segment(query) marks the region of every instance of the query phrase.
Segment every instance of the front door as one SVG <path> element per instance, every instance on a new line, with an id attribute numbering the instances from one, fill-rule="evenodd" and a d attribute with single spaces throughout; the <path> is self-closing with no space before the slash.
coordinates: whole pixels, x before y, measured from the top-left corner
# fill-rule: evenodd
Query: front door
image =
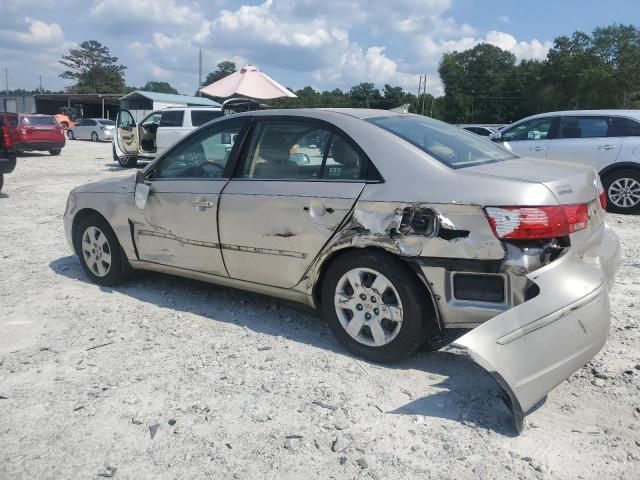
<path id="1" fill-rule="evenodd" d="M 549 141 L 548 137 L 553 125 L 554 117 L 546 117 L 526 121 L 512 127 L 504 131 L 501 137 L 504 146 L 518 155 L 525 157 L 536 158 L 547 158 L 547 152 L 549 145 Z"/>
<path id="2" fill-rule="evenodd" d="M 228 159 L 232 154 L 235 141 L 246 122 L 244 118 L 207 129 L 177 145 L 162 158 L 148 168 L 145 172 L 150 191 L 146 204 L 138 221 L 134 223 L 134 237 L 140 260 L 216 275 L 227 276 L 220 250 L 217 223 L 219 195 L 227 182 L 225 168 Z"/>
<path id="3" fill-rule="evenodd" d="M 229 275 L 233 278 L 290 289 L 297 284 L 313 260 L 348 213 L 365 185 L 366 171 L 366 159 L 352 143 L 330 127 L 298 118 L 294 120 L 266 120 L 257 122 L 252 140 L 237 174 L 225 188 L 221 196 L 219 226 L 223 256 Z"/>
<path id="4" fill-rule="evenodd" d="M 122 110 L 117 114 L 116 123 L 116 137 L 115 142 L 122 155 L 137 155 L 139 148 L 138 130 L 136 126 L 136 123 L 131 113 L 127 110 Z"/>

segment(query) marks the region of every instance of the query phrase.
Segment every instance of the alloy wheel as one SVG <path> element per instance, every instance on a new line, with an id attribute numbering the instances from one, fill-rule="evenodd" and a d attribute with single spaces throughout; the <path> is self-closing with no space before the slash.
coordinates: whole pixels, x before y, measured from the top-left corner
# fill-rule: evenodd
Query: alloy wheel
<path id="1" fill-rule="evenodd" d="M 365 268 L 354 268 L 343 275 L 338 282 L 336 288 L 334 303 L 338 319 L 345 330 L 353 339 L 367 346 L 380 347 L 388 344 L 394 340 L 400 331 L 403 319 L 403 307 L 398 292 L 392 283 L 385 276 L 373 269 Z"/>
<path id="2" fill-rule="evenodd" d="M 89 226 L 82 235 L 82 253 L 86 264 L 93 274 L 99 277 L 104 277 L 108 274 L 111 267 L 111 263 L 112 259 L 110 246 L 106 236 L 100 229 L 94 226 Z"/>
<path id="3" fill-rule="evenodd" d="M 623 208 L 630 208 L 634 207 L 640 203 L 640 183 L 632 178 L 620 178 L 612 182 L 607 191 L 609 200 L 618 207 Z"/>

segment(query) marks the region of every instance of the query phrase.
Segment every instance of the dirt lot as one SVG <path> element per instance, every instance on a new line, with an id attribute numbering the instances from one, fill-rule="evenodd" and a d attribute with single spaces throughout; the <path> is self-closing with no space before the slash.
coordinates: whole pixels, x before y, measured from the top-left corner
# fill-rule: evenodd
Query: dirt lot
<path id="1" fill-rule="evenodd" d="M 595 360 L 549 394 L 546 403 L 528 417 L 528 429 L 518 437 L 491 377 L 468 361 L 452 354 L 422 352 L 402 364 L 386 367 L 370 364 L 347 355 L 318 317 L 300 307 L 256 295 L 157 274 L 139 274 L 123 287 L 108 289 L 88 283 L 64 239 L 62 217 L 69 190 L 86 181 L 126 174 L 111 161 L 111 145 L 70 141 L 60 157 L 37 154 L 22 157 L 0 196 L 0 479 L 83 479 L 110 476 L 119 479 L 262 478 L 449 478 L 453 479 L 488 478 L 640 478 L 640 272 L 639 217 L 609 216 L 609 222 L 623 239 L 624 261 L 612 294 L 613 326 L 608 344 Z"/>

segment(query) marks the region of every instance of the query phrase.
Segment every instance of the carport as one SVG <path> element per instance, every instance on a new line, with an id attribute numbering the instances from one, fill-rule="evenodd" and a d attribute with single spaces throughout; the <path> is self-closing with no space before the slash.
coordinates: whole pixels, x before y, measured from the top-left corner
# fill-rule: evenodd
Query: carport
<path id="1" fill-rule="evenodd" d="M 73 107 L 81 109 L 83 118 L 110 118 L 114 119 L 119 109 L 119 98 L 123 95 L 119 94 L 39 94 L 35 96 L 35 107 L 37 113 L 54 115 L 60 112 L 60 108 L 65 107 Z"/>

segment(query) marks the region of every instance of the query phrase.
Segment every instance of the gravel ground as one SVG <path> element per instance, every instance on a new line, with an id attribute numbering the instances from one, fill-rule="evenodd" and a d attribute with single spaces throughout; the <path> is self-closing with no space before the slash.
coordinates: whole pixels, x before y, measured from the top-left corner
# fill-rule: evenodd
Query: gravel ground
<path id="1" fill-rule="evenodd" d="M 612 293 L 613 325 L 609 341 L 594 361 L 550 393 L 543 406 L 529 416 L 527 430 L 518 437 L 491 377 L 465 358 L 439 352 L 422 352 L 400 364 L 385 368 L 346 355 L 318 316 L 298 306 L 257 295 L 158 274 L 139 274 L 121 288 L 101 288 L 87 281 L 64 239 L 62 216 L 69 190 L 84 182 L 128 173 L 111 161 L 111 145 L 73 141 L 56 157 L 37 153 L 19 158 L 16 172 L 6 177 L 0 198 L 0 479 L 49 479 L 112 478 L 123 479 L 258 478 L 452 478 L 640 479 L 640 352 L 638 312 L 640 308 L 639 217 L 611 216 L 607 219 L 620 236 L 624 247 L 623 265 Z"/>

